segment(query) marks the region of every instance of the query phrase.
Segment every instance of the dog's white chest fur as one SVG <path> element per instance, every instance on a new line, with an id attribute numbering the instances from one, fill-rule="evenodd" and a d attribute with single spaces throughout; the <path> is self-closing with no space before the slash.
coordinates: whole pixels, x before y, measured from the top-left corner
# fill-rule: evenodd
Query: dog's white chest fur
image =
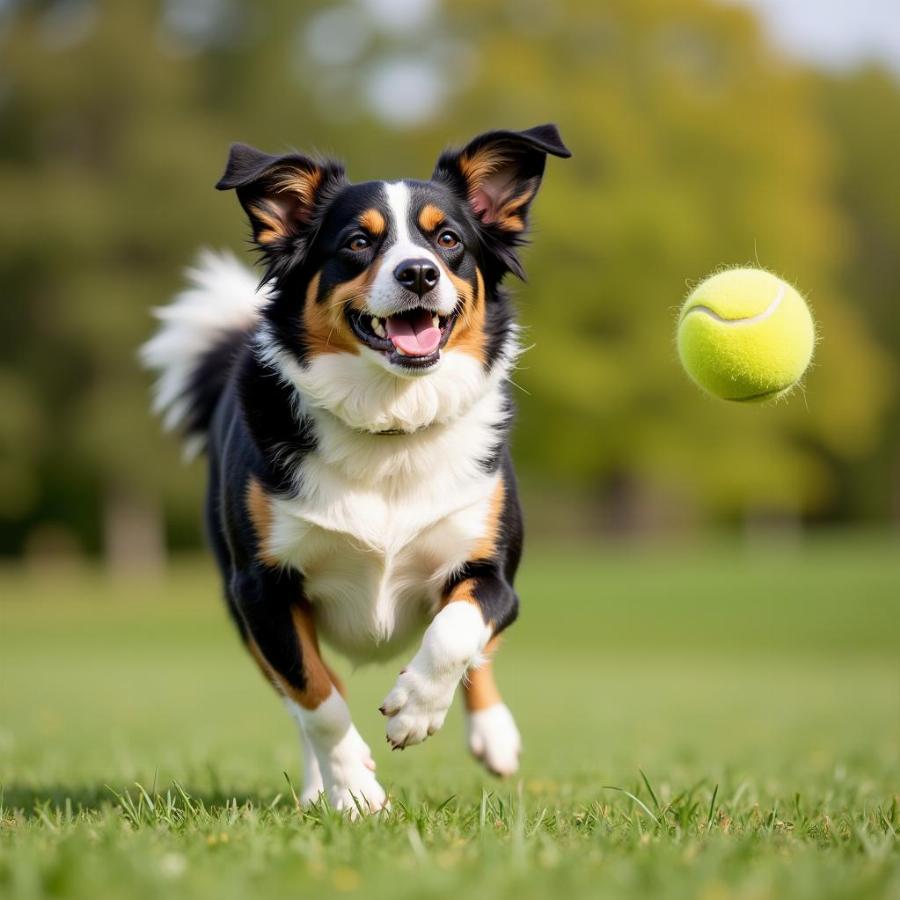
<path id="1" fill-rule="evenodd" d="M 419 633 L 436 611 L 447 577 L 466 562 L 487 529 L 499 474 L 485 472 L 480 461 L 487 457 L 497 436 L 494 427 L 505 415 L 499 391 L 489 393 L 460 419 L 410 435 L 363 435 L 328 417 L 316 417 L 319 448 L 299 464 L 297 497 L 275 500 L 268 552 L 303 573 L 306 593 L 314 607 L 318 630 L 324 639 L 357 662 L 390 657 Z"/>

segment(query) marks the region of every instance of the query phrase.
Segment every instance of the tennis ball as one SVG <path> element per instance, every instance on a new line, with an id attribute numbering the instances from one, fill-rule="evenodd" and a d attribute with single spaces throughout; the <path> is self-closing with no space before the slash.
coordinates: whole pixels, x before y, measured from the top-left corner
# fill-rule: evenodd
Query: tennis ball
<path id="1" fill-rule="evenodd" d="M 796 385 L 810 364 L 815 344 L 815 327 L 811 313 L 803 298 L 793 287 L 770 272 L 752 268 L 736 268 L 713 274 L 692 291 L 684 303 L 678 321 L 677 342 L 680 359 L 688 375 L 704 390 L 723 399 L 737 401 L 760 401 L 784 395 Z"/>

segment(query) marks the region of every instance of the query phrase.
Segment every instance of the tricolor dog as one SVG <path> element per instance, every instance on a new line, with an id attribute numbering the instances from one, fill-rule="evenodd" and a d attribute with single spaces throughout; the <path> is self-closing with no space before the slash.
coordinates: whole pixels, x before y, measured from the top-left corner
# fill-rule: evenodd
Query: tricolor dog
<path id="1" fill-rule="evenodd" d="M 548 155 L 570 156 L 553 125 L 521 131 L 492 131 L 440 157 L 430 181 L 350 183 L 339 164 L 294 154 L 275 156 L 234 144 L 219 189 L 236 191 L 266 266 L 261 281 L 231 257 L 206 254 L 191 274 L 192 284 L 158 315 L 163 324 L 143 350 L 145 362 L 159 373 L 155 403 L 169 425 L 182 430 L 191 449 L 205 450 L 210 470 L 205 524 L 224 580 L 226 601 L 246 646 L 299 725 L 305 755 L 304 803 L 325 795 L 332 806 L 352 812 L 379 810 L 387 803 L 369 748 L 352 722 L 343 686 L 320 652 L 325 643 L 357 663 L 388 659 L 419 642 L 381 706 L 388 740 L 395 749 L 419 743 L 440 729 L 458 686 L 463 688 L 470 751 L 492 772 L 505 776 L 517 770 L 521 738 L 494 682 L 489 659 L 500 634 L 518 615 L 514 580 L 522 547 L 522 522 L 507 439 L 513 413 L 507 378 L 519 352 L 514 312 L 500 285 L 507 273 L 523 274 L 518 254 Z"/>

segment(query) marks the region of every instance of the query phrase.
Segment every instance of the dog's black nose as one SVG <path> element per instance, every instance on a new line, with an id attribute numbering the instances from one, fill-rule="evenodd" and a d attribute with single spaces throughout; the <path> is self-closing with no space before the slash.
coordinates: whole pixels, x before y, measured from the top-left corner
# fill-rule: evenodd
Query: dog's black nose
<path id="1" fill-rule="evenodd" d="M 394 276 L 400 285 L 416 294 L 421 298 L 424 294 L 433 289 L 438 282 L 440 275 L 436 266 L 426 259 L 410 259 L 400 263 L 394 270 Z"/>

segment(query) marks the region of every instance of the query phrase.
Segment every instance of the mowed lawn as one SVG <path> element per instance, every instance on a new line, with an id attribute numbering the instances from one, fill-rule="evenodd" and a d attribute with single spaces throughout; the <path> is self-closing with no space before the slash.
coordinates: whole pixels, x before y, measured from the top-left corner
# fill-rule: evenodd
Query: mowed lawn
<path id="1" fill-rule="evenodd" d="M 0 572 L 0 897 L 226 897 L 354 895 L 367 898 L 696 897 L 705 900 L 900 897 L 897 833 L 900 821 L 900 545 L 894 537 L 836 536 L 788 543 L 687 545 L 679 548 L 530 548 L 521 579 L 522 613 L 497 659 L 500 681 L 527 744 L 520 778 L 500 783 L 483 774 L 464 749 L 460 711 L 426 745 L 389 753 L 377 708 L 402 663 L 347 672 L 356 724 L 374 750 L 381 779 L 394 799 L 390 815 L 354 823 L 326 810 L 297 811 L 288 778 L 299 788 L 299 749 L 292 723 L 240 647 L 220 603 L 211 563 L 202 558 L 176 565 L 165 583 L 120 583 L 89 572 Z"/>

